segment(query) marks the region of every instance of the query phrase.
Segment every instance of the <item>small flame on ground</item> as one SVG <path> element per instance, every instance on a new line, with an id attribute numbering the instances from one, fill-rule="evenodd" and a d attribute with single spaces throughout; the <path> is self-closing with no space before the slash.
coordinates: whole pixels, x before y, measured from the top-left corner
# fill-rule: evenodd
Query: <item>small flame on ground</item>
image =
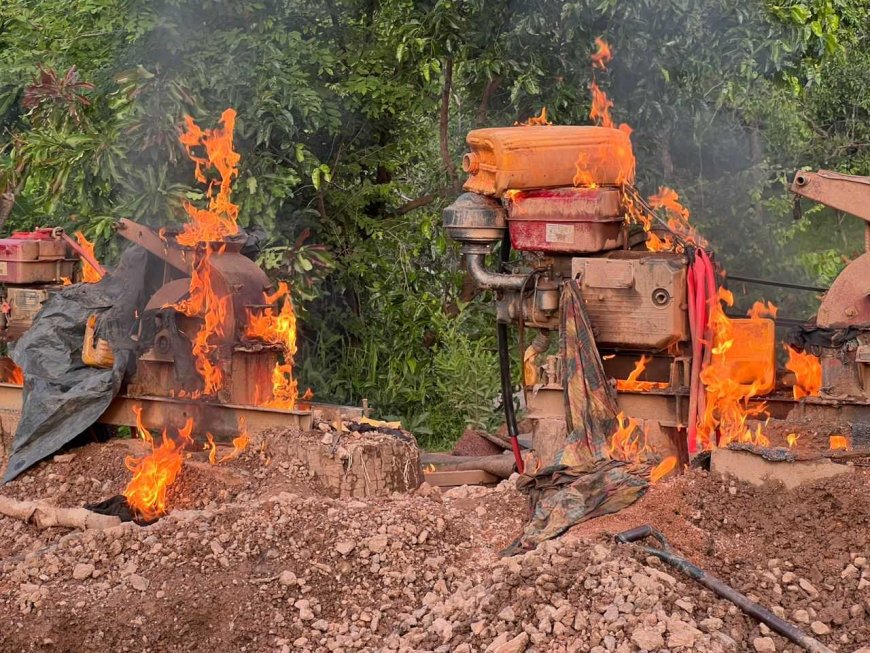
<path id="1" fill-rule="evenodd" d="M 792 389 L 794 398 L 798 400 L 802 398 L 819 396 L 822 383 L 822 371 L 820 361 L 818 357 L 806 352 L 800 352 L 786 345 L 789 357 L 785 367 L 795 375 L 795 381 Z"/>
<path id="2" fill-rule="evenodd" d="M 650 381 L 638 381 L 639 376 L 645 371 L 647 365 L 653 358 L 644 354 L 635 364 L 633 371 L 630 373 L 627 379 L 618 379 L 616 382 L 616 389 L 622 391 L 648 391 L 653 389 L 666 388 L 668 384 L 664 382 Z"/>
<path id="3" fill-rule="evenodd" d="M 786 441 L 789 448 L 793 448 L 796 446 L 800 436 L 795 433 L 789 433 L 786 437 Z"/>
<path id="4" fill-rule="evenodd" d="M 649 478 L 650 483 L 654 484 L 666 476 L 677 467 L 677 456 L 669 456 L 662 460 L 656 467 L 651 470 Z"/>
<path id="5" fill-rule="evenodd" d="M 430 463 L 423 468 L 424 473 L 432 473 L 436 471 L 436 467 L 435 465 Z"/>
<path id="6" fill-rule="evenodd" d="M 82 281 L 85 283 L 95 283 L 101 280 L 103 275 L 82 257 L 81 261 L 82 269 Z M 95 245 L 85 237 L 82 231 L 76 231 L 74 235 L 80 246 L 96 261 L 95 250 Z M 63 280 L 64 285 L 68 285 L 67 280 Z"/>
<path id="7" fill-rule="evenodd" d="M 123 493 L 128 503 L 138 516 L 147 521 L 158 518 L 166 512 L 166 497 L 168 488 L 173 484 L 182 467 L 184 448 L 192 443 L 191 433 L 193 428 L 193 420 L 189 417 L 184 427 L 179 430 L 177 440 L 170 438 L 164 429 L 160 444 L 156 445 L 150 432 L 144 427 L 141 417 L 141 409 L 134 407 L 136 418 L 138 436 L 145 441 L 151 452 L 140 458 L 129 456 L 125 458 L 125 465 L 134 474 Z"/>
<path id="8" fill-rule="evenodd" d="M 68 277 L 60 277 L 61 282 L 63 286 L 73 285 L 72 284 L 72 280 Z"/>
<path id="9" fill-rule="evenodd" d="M 849 450 L 849 443 L 848 439 L 844 436 L 840 435 L 833 435 L 829 437 L 829 448 L 832 450 Z"/>
<path id="10" fill-rule="evenodd" d="M 239 428 L 240 432 L 238 436 L 232 440 L 233 450 L 219 459 L 217 455 L 218 451 L 217 446 L 211 433 L 206 434 L 207 441 L 204 445 L 202 449 L 210 451 L 208 456 L 210 465 L 217 465 L 235 459 L 246 449 L 250 442 L 250 438 L 246 428 L 244 419 L 242 419 Z"/>

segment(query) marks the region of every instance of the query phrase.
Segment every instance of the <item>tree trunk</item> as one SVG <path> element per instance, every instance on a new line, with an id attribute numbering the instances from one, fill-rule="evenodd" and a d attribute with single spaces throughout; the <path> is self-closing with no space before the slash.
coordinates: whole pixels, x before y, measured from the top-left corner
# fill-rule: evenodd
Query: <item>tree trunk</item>
<path id="1" fill-rule="evenodd" d="M 441 97 L 440 120 L 440 147 L 442 160 L 449 180 L 449 185 L 455 185 L 457 180 L 457 171 L 451 155 L 449 144 L 449 112 L 450 98 L 452 87 L 453 65 L 453 61 L 452 57 L 448 57 L 445 61 L 444 68 L 444 80 Z"/>
<path id="2" fill-rule="evenodd" d="M 501 85 L 502 79 L 500 76 L 496 76 L 488 82 L 484 89 L 479 106 L 477 110 L 475 122 L 476 126 L 480 127 L 484 125 L 487 119 L 488 109 L 491 98 Z"/>

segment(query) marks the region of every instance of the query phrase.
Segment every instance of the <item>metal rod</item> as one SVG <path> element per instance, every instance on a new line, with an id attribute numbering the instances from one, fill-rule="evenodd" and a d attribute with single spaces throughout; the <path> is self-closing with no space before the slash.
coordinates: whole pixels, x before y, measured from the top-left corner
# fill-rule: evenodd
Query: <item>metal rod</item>
<path id="1" fill-rule="evenodd" d="M 827 292 L 829 288 L 784 282 L 750 277 L 728 273 L 725 280 L 731 280 L 754 284 L 793 289 L 814 292 Z"/>
<path id="2" fill-rule="evenodd" d="M 614 539 L 619 543 L 634 543 L 651 536 L 662 545 L 661 549 L 639 544 L 639 549 L 648 554 L 656 557 L 693 578 L 719 596 L 730 601 L 748 615 L 765 624 L 772 630 L 792 641 L 811 653 L 835 653 L 817 640 L 809 636 L 792 624 L 780 618 L 762 606 L 756 603 L 721 580 L 713 576 L 684 558 L 671 551 L 664 535 L 647 524 L 617 534 Z"/>

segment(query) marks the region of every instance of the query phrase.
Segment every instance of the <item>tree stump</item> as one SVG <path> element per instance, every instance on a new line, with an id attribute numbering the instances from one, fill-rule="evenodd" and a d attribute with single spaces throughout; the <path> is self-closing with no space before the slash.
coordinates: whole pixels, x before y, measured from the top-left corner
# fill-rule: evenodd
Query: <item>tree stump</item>
<path id="1" fill-rule="evenodd" d="M 306 465 L 313 477 L 327 495 L 339 498 L 357 498 L 388 495 L 397 492 L 410 492 L 418 488 L 423 479 L 420 461 L 420 450 L 413 436 L 407 433 L 400 436 L 384 434 L 375 431 L 366 433 L 348 432 L 325 432 L 313 431 L 292 436 L 288 446 L 290 457 Z"/>

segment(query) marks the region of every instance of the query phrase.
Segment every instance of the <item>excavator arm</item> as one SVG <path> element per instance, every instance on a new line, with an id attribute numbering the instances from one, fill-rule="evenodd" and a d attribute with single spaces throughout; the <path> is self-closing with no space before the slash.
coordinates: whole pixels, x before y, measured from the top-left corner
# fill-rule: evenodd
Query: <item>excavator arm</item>
<path id="1" fill-rule="evenodd" d="M 797 171 L 790 190 L 797 196 L 809 199 L 865 220 L 865 253 L 847 265 L 831 286 L 820 306 L 816 322 L 821 327 L 837 328 L 855 325 L 870 325 L 870 246 L 870 177 L 846 175 L 830 171 L 821 170 L 817 172 Z"/>

